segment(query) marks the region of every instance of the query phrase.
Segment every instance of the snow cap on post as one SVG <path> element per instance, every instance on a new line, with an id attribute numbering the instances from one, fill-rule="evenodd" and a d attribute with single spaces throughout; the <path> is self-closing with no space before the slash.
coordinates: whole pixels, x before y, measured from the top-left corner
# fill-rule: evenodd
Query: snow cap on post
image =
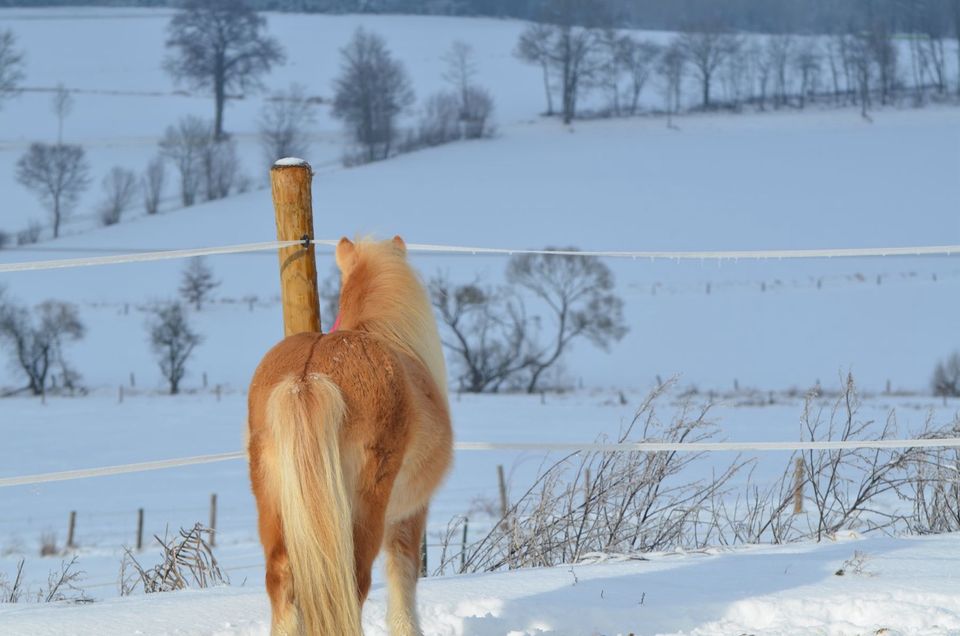
<path id="1" fill-rule="evenodd" d="M 281 158 L 275 161 L 274 167 L 279 167 L 302 166 L 310 169 L 310 164 L 306 160 L 295 157 L 284 157 L 286 158 Z"/>

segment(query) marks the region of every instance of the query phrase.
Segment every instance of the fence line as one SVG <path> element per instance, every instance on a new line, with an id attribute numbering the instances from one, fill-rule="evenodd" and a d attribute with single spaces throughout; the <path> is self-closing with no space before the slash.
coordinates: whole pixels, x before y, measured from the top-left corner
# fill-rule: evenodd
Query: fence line
<path id="1" fill-rule="evenodd" d="M 902 439 L 775 442 L 697 442 L 674 443 L 652 442 L 616 443 L 495 442 L 460 442 L 453 444 L 456 451 L 557 451 L 574 453 L 581 452 L 714 452 L 830 450 L 883 449 L 939 447 L 944 448 L 960 448 L 960 438 L 921 438 L 917 439 Z M 0 478 L 0 488 L 142 472 L 244 459 L 247 454 L 243 451 L 231 452 L 155 461 Z"/>
<path id="2" fill-rule="evenodd" d="M 438 254 L 483 255 L 516 255 L 521 254 L 538 255 L 587 256 L 655 260 L 761 260 L 914 256 L 947 256 L 960 255 L 960 245 L 896 247 L 844 248 L 769 250 L 699 251 L 589 251 L 550 249 L 539 250 L 409 243 L 407 251 Z M 265 242 L 202 248 L 129 253 L 106 256 L 21 262 L 0 264 L 0 273 L 72 268 L 178 259 L 201 256 L 249 253 L 294 246 L 302 241 L 270 241 Z M 315 245 L 335 246 L 338 241 L 330 239 L 315 239 L 310 242 Z"/>
<path id="3" fill-rule="evenodd" d="M 74 268 L 105 265 L 145 262 L 179 259 L 201 256 L 234 254 L 264 251 L 297 245 L 301 241 L 272 241 L 266 242 L 214 247 L 121 254 L 109 256 L 22 262 L 0 264 L 0 273 Z"/>

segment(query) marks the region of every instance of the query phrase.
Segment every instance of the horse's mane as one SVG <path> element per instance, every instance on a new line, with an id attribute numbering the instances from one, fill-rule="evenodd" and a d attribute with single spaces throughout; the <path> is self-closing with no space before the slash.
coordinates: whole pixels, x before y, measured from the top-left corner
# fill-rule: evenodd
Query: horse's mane
<path id="1" fill-rule="evenodd" d="M 391 241 L 379 242 L 363 238 L 354 244 L 356 260 L 345 279 L 340 298 L 340 307 L 343 328 L 369 332 L 385 338 L 398 348 L 423 362 L 446 401 L 447 389 L 445 365 L 437 325 L 427 293 L 418 275 L 408 262 L 404 250 Z"/>

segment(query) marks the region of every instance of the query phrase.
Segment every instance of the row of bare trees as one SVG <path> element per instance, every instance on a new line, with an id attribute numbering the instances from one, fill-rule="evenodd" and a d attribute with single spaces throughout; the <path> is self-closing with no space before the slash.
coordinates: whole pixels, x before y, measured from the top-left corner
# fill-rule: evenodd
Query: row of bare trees
<path id="1" fill-rule="evenodd" d="M 180 199 L 184 207 L 192 205 L 201 197 L 207 201 L 223 198 L 234 192 L 243 192 L 251 187 L 251 181 L 242 174 L 235 142 L 229 139 L 217 140 L 211 123 L 194 116 L 188 116 L 168 128 L 160 143 L 160 152 L 148 164 L 140 176 L 127 167 L 115 166 L 101 179 L 102 197 L 97 208 L 99 220 L 103 225 L 112 225 L 121 221 L 122 216 L 136 205 L 138 198 L 147 214 L 158 214 L 168 183 L 166 164 L 171 162 L 179 175 Z M 89 162 L 83 146 L 60 142 L 53 144 L 33 143 L 17 164 L 16 177 L 19 183 L 34 193 L 49 213 L 52 236 L 57 239 L 64 223 L 70 217 L 91 182 Z M 39 241 L 41 230 L 35 223 L 16 237 L 19 245 Z"/>
<path id="2" fill-rule="evenodd" d="M 443 77 L 452 90 L 439 92 L 428 99 L 418 128 L 402 134 L 398 118 L 416 102 L 412 86 L 403 64 L 392 56 L 382 36 L 358 28 L 351 40 L 341 51 L 341 72 L 336 80 L 332 114 L 343 121 L 357 150 L 344 158 L 346 163 L 370 162 L 384 159 L 397 152 L 404 152 L 465 138 L 472 139 L 488 136 L 492 133 L 490 120 L 493 112 L 493 98 L 487 90 L 475 83 L 476 62 L 471 46 L 461 41 L 455 41 L 443 58 L 447 67 Z"/>
<path id="3" fill-rule="evenodd" d="M 599 0 L 560 0 L 542 13 L 540 19 L 522 32 L 515 49 L 516 57 L 541 69 L 548 116 L 558 113 L 566 124 L 576 117 L 583 98 L 590 90 L 602 93 L 607 101 L 600 113 L 618 115 L 638 113 L 641 93 L 651 77 L 657 77 L 665 111 L 669 114 L 682 110 L 682 90 L 688 81 L 699 87 L 694 109 L 724 108 L 740 109 L 743 105 L 804 108 L 812 100 L 837 104 L 859 104 L 865 114 L 875 101 L 885 105 L 909 95 L 918 105 L 932 95 L 944 99 L 950 90 L 946 52 L 947 27 L 916 15 L 906 50 L 898 47 L 887 21 L 871 20 L 844 32 L 822 36 L 770 35 L 741 35 L 724 29 L 719 22 L 695 24 L 663 44 L 612 29 Z M 960 73 L 956 88 L 960 95 Z"/>
<path id="4" fill-rule="evenodd" d="M 25 378 L 26 386 L 13 392 L 24 390 L 38 396 L 54 392 L 74 393 L 83 390 L 79 383 L 81 376 L 67 360 L 67 346 L 83 339 L 87 331 L 76 305 L 49 299 L 31 308 L 9 299 L 0 287 L 0 347 L 7 349 L 13 367 Z M 219 283 L 202 258 L 191 259 L 181 275 L 180 295 L 182 299 L 157 303 L 147 308 L 148 318 L 146 325 L 150 344 L 171 394 L 179 393 L 181 382 L 187 371 L 187 364 L 195 349 L 204 340 L 191 323 L 185 302 L 199 312 Z"/>

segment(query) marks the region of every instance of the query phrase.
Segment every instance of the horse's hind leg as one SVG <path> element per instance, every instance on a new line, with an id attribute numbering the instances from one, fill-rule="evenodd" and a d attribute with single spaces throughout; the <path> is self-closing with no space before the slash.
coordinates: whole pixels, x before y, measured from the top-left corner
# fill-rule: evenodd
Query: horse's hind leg
<path id="1" fill-rule="evenodd" d="M 389 524 L 386 531 L 385 546 L 387 554 L 386 568 L 388 591 L 388 622 L 392 636 L 420 636 L 421 632 L 417 615 L 415 591 L 421 563 L 421 541 L 425 527 L 427 511 L 424 509 L 403 520 Z"/>
<path id="2" fill-rule="evenodd" d="M 272 617 L 271 636 L 297 636 L 299 632 L 299 623 L 295 602 L 288 554 L 282 537 L 278 514 L 272 514 L 261 509 L 260 521 L 260 532 L 266 555 L 266 585 L 272 608 Z"/>
<path id="3" fill-rule="evenodd" d="M 359 602 L 362 607 L 366 599 L 371 585 L 373 564 L 380 549 L 384 534 L 384 520 L 386 503 L 380 498 L 372 496 L 367 493 L 360 493 L 354 503 L 355 508 L 353 512 L 354 540 L 354 555 Z"/>

